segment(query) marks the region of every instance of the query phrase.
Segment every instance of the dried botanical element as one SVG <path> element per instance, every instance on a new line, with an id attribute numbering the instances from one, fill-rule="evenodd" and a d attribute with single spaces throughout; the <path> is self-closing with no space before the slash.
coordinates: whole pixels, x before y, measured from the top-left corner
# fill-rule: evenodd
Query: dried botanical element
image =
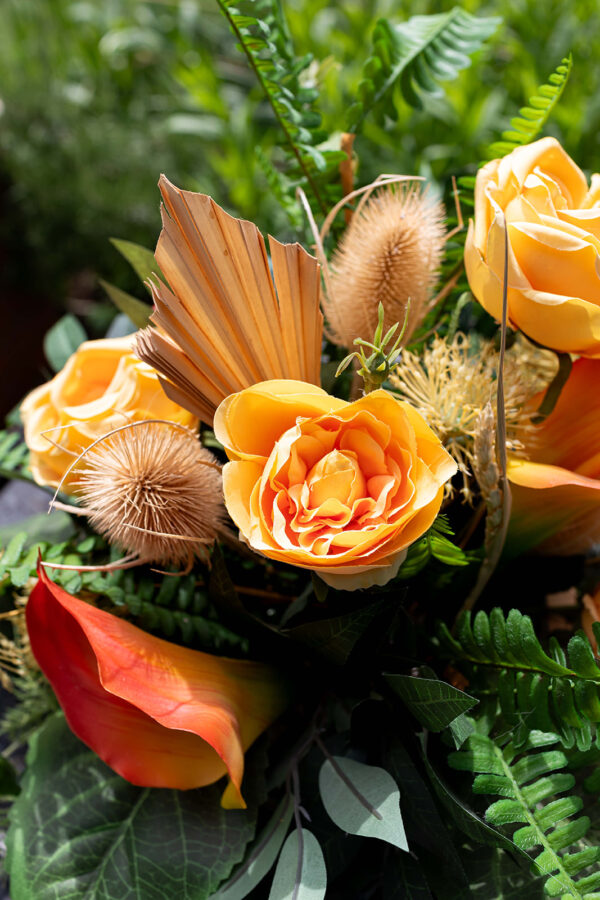
<path id="1" fill-rule="evenodd" d="M 17 681 L 26 677 L 39 668 L 32 654 L 25 619 L 25 610 L 27 602 L 27 595 L 15 595 L 14 600 L 14 607 L 0 614 L 0 621 L 9 622 L 12 630 L 12 638 L 0 633 L 0 687 L 12 692 Z"/>
<path id="2" fill-rule="evenodd" d="M 159 564 L 191 567 L 194 555 L 203 555 L 225 523 L 220 467 L 211 453 L 202 446 L 196 434 L 185 428 L 150 420 L 117 429 L 96 443 L 82 456 L 77 469 L 76 490 L 93 527 L 107 539 L 141 561 L 151 561 Z"/>
<path id="3" fill-rule="evenodd" d="M 298 244 L 284 245 L 270 238 L 271 274 L 264 239 L 254 224 L 231 217 L 207 195 L 178 190 L 163 175 L 159 183 L 163 199 L 163 227 L 156 249 L 156 259 L 170 286 L 157 282 L 151 285 L 156 308 L 150 320 L 155 324 L 138 334 L 137 354 L 164 377 L 162 384 L 169 397 L 211 425 L 216 406 L 226 397 L 253 384 L 270 379 L 295 379 L 319 384 L 323 317 L 320 311 L 320 272 L 318 262 Z"/>
<path id="4" fill-rule="evenodd" d="M 390 380 L 397 392 L 420 412 L 455 459 L 463 476 L 462 494 L 466 501 L 472 501 L 472 491 L 469 480 L 476 454 L 474 443 L 480 424 L 480 415 L 489 403 L 495 404 L 498 363 L 498 354 L 492 342 L 467 337 L 459 332 L 450 342 L 437 337 L 420 356 L 405 350 L 395 373 Z M 517 455 L 523 454 L 525 438 L 533 429 L 527 404 L 538 391 L 541 377 L 540 370 L 532 364 L 524 366 L 521 344 L 506 354 L 504 370 L 504 382 L 507 449 Z M 484 471 L 486 464 L 484 460 L 479 466 L 480 471 Z M 494 431 L 495 423 L 489 426 Z"/>
<path id="5" fill-rule="evenodd" d="M 324 302 L 329 338 L 338 345 L 351 347 L 356 337 L 371 337 L 377 325 L 379 303 L 383 303 L 385 311 L 385 329 L 405 320 L 408 300 L 410 304 L 404 340 L 406 344 L 431 307 L 432 292 L 438 276 L 445 242 L 444 209 L 441 203 L 435 201 L 418 185 L 380 189 L 358 208 L 332 258 L 328 294 Z"/>
<path id="6" fill-rule="evenodd" d="M 503 524 L 503 505 L 499 471 L 496 459 L 496 419 L 492 405 L 489 401 L 477 416 L 474 433 L 472 463 L 473 473 L 477 481 L 482 498 L 485 502 L 486 510 L 485 538 L 484 543 L 487 555 L 496 534 Z"/>

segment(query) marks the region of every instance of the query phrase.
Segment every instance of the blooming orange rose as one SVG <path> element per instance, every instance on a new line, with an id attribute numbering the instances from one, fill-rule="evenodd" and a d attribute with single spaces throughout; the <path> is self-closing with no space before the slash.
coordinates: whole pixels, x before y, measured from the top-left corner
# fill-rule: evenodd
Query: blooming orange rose
<path id="1" fill-rule="evenodd" d="M 30 464 L 35 480 L 40 484 L 58 486 L 65 472 L 76 456 L 96 439 L 110 431 L 131 421 L 152 418 L 162 418 L 195 428 L 199 420 L 167 398 L 161 386 L 157 373 L 148 365 L 139 360 L 132 351 L 135 335 L 119 338 L 84 342 L 53 379 L 33 390 L 22 403 L 21 410 L 26 442 L 30 450 Z M 68 478 L 62 487 L 68 491 L 74 477 Z"/>
<path id="2" fill-rule="evenodd" d="M 511 483 L 512 509 L 507 549 L 512 554 L 536 547 L 545 552 L 561 555 L 585 553 L 600 541 L 600 360 L 579 359 L 575 363 L 553 411 L 543 423 L 536 427 L 526 442 L 525 450 L 529 459 L 509 459 L 508 476 Z"/>
<path id="3" fill-rule="evenodd" d="M 228 773 L 230 781 L 221 803 L 227 807 L 245 807 L 241 792 L 245 750 L 287 706 L 287 690 L 279 674 L 263 663 L 223 658 L 179 646 L 150 635 L 122 619 L 71 596 L 48 578 L 40 565 L 39 580 L 28 601 L 26 612 L 28 630 L 34 656 L 52 685 L 72 731 L 125 779 L 140 786 L 186 789 L 212 784 Z"/>
<path id="4" fill-rule="evenodd" d="M 465 248 L 465 265 L 472 293 L 495 319 L 501 320 L 504 266 L 505 218 L 508 234 L 508 311 L 509 323 L 537 342 L 552 349 L 600 358 L 600 175 L 594 175 L 589 189 L 585 176 L 556 140 L 549 137 L 516 149 L 502 159 L 493 160 L 481 168 L 476 178 L 474 220 L 470 223 Z"/>
<path id="5" fill-rule="evenodd" d="M 226 398 L 217 409 L 214 421 L 215 433 L 232 461 L 224 466 L 223 479 L 226 507 L 250 546 L 270 558 L 315 571 L 331 586 L 347 590 L 385 583 L 396 574 L 410 544 L 429 528 L 439 512 L 446 481 L 456 472 L 456 464 L 414 408 L 379 389 L 352 403 L 333 397 L 312 384 L 291 380 L 274 380 L 260 383 Z"/>

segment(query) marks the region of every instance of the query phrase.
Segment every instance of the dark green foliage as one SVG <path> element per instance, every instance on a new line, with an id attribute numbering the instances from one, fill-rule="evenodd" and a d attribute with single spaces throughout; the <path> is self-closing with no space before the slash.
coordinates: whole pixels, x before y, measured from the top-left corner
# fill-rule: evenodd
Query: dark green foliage
<path id="1" fill-rule="evenodd" d="M 386 679 L 392 688 L 401 698 L 420 723 L 431 731 L 441 731 L 463 714 L 477 705 L 478 701 L 474 698 L 443 681 L 432 678 L 424 678 L 401 675 L 387 675 Z"/>
<path id="2" fill-rule="evenodd" d="M 515 847 L 534 858 L 533 873 L 546 876 L 545 893 L 551 897 L 561 896 L 565 900 L 596 900 L 600 887 L 600 869 L 589 870 L 600 858 L 600 847 L 581 845 L 591 824 L 588 816 L 578 816 L 583 802 L 578 796 L 564 796 L 575 784 L 574 776 L 566 772 L 567 758 L 561 750 L 549 749 L 558 742 L 558 735 L 532 730 L 526 742 L 518 749 L 512 741 L 508 743 L 496 741 L 482 734 L 474 734 L 469 737 L 466 750 L 450 754 L 449 761 L 454 768 L 475 773 L 474 793 L 500 797 L 486 809 L 485 818 L 493 826 L 503 829 L 507 826 L 518 826 L 510 834 Z"/>
<path id="3" fill-rule="evenodd" d="M 268 180 L 277 186 L 277 194 L 289 194 L 298 184 L 303 187 L 317 210 L 324 215 L 339 196 L 329 183 L 337 179 L 338 164 L 347 157 L 343 152 L 322 147 L 328 136 L 322 128 L 321 116 L 316 107 L 318 89 L 305 84 L 302 77 L 312 61 L 312 55 L 296 58 L 280 4 L 272 0 L 255 0 L 251 4 L 243 1 L 239 10 L 232 0 L 218 0 L 219 5 L 238 41 L 239 48 L 243 51 L 263 90 L 281 130 L 289 165 L 284 179 L 277 179 L 277 169 L 268 167 Z M 264 155 L 261 164 L 265 168 Z"/>
<path id="4" fill-rule="evenodd" d="M 545 651 L 536 635 L 530 618 L 513 609 L 505 616 L 499 608 L 494 608 L 489 615 L 480 610 L 472 622 L 470 613 L 461 614 L 453 637 L 444 623 L 439 625 L 438 633 L 442 649 L 459 666 L 467 663 L 475 678 L 471 687 L 476 695 L 479 684 L 487 692 L 497 692 L 500 709 L 506 725 L 515 730 L 514 738 L 517 744 L 525 742 L 530 728 L 556 732 L 565 746 L 587 749 L 595 736 L 600 716 L 600 668 L 596 663 L 589 641 L 582 631 L 571 637 L 565 653 L 555 639 L 550 641 L 549 654 Z"/>
<path id="5" fill-rule="evenodd" d="M 572 57 L 570 53 L 569 56 L 564 58 L 549 77 L 548 83 L 539 86 L 535 95 L 529 98 L 528 105 L 520 109 L 518 116 L 511 119 L 511 129 L 503 132 L 501 139 L 490 145 L 486 154 L 488 159 L 492 159 L 505 156 L 517 147 L 534 141 L 540 134 L 561 97 L 570 75 L 572 67 Z"/>
<path id="6" fill-rule="evenodd" d="M 13 479 L 32 480 L 27 468 L 29 454 L 27 446 L 22 441 L 18 432 L 12 431 L 0 430 L 0 478 Z"/>
<path id="7" fill-rule="evenodd" d="M 244 792 L 248 810 L 223 810 L 219 803 L 224 781 L 203 789 L 187 791 L 163 790 L 137 787 L 120 778 L 70 732 L 61 713 L 55 714 L 32 740 L 21 793 L 10 813 L 7 866 L 11 879 L 11 900 L 80 900 L 93 896 L 95 900 L 163 900 L 167 897 L 182 900 L 207 900 L 242 857 L 255 831 L 258 804 L 264 800 L 264 755 L 258 750 L 248 755 Z"/>
<path id="8" fill-rule="evenodd" d="M 493 33 L 500 22 L 499 18 L 476 18 L 459 7 L 455 7 L 448 12 L 436 15 L 416 16 L 399 25 L 392 25 L 387 19 L 378 19 L 373 35 L 373 53 L 364 65 L 363 77 L 358 89 L 359 98 L 350 110 L 350 123 L 353 131 L 358 131 L 368 113 L 373 112 L 380 121 L 386 116 L 394 117 L 394 96 L 396 89 L 410 106 L 420 108 L 423 104 L 422 96 L 438 96 L 443 93 L 437 82 L 455 79 L 459 71 L 470 65 L 469 56 L 481 48 L 484 41 Z"/>

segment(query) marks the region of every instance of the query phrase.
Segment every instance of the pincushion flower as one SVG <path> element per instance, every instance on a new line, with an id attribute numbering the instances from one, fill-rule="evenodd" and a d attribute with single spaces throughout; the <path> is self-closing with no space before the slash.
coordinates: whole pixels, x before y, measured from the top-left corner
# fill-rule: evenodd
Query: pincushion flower
<path id="1" fill-rule="evenodd" d="M 600 384 L 600 360 L 579 359 L 575 363 L 553 411 L 544 422 L 530 431 L 524 448 L 529 459 L 510 459 L 508 467 L 508 476 L 511 483 L 512 511 L 507 550 L 512 554 L 537 547 L 542 551 L 560 555 L 585 553 L 600 542 Z"/>
<path id="2" fill-rule="evenodd" d="M 97 340 L 83 343 L 52 380 L 34 389 L 23 401 L 21 410 L 26 442 L 30 450 L 30 465 L 34 478 L 39 484 L 57 486 L 74 458 L 99 437 L 127 422 L 152 418 L 166 419 L 191 427 L 198 426 L 195 416 L 172 401 L 165 395 L 156 372 L 132 353 L 135 335 L 120 338 Z M 67 491 L 72 491 L 76 473 L 68 475 L 62 487 Z"/>
<path id="3" fill-rule="evenodd" d="M 245 807 L 241 792 L 245 751 L 286 706 L 287 696 L 281 677 L 266 665 L 251 661 L 222 658 L 179 646 L 148 634 L 132 624 L 72 596 L 51 581 L 40 566 L 38 582 L 29 599 L 26 612 L 28 630 L 34 656 L 53 687 L 72 731 L 121 776 L 139 786 L 189 789 L 212 784 L 227 774 L 230 780 L 221 804 L 232 809 Z"/>
<path id="4" fill-rule="evenodd" d="M 502 159 L 493 160 L 481 168 L 476 179 L 474 220 L 470 223 L 465 248 L 465 265 L 472 292 L 486 310 L 497 319 L 501 320 L 504 262 L 505 222 L 508 234 L 508 322 L 544 347 L 591 357 L 600 357 L 600 175 L 593 175 L 590 188 L 583 173 L 554 138 L 547 137 L 513 151 Z"/>
<path id="5" fill-rule="evenodd" d="M 290 380 L 276 380 L 259 383 L 223 400 L 214 417 L 215 434 L 224 445 L 230 460 L 222 472 L 226 507 L 249 546 L 270 558 L 315 571 L 329 584 L 346 591 L 384 583 L 396 574 L 409 546 L 431 526 L 439 511 L 446 481 L 456 472 L 456 465 L 422 417 L 410 405 L 379 389 L 351 403 L 331 396 L 312 384 Z"/>

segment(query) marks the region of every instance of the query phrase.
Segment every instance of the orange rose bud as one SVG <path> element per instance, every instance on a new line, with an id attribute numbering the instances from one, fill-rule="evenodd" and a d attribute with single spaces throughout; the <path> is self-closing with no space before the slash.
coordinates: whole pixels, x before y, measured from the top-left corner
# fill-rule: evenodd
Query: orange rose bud
<path id="1" fill-rule="evenodd" d="M 396 574 L 409 546 L 431 526 L 440 509 L 445 483 L 457 470 L 456 464 L 417 411 L 384 390 L 377 390 L 350 404 L 311 384 L 290 380 L 265 381 L 228 397 L 215 412 L 214 429 L 232 461 L 222 471 L 226 507 L 249 545 L 269 558 L 315 571 L 327 583 L 344 591 L 384 584 Z"/>
<path id="2" fill-rule="evenodd" d="M 512 555 L 537 547 L 543 552 L 561 555 L 586 553 L 600 542 L 600 360 L 579 359 L 575 363 L 553 411 L 534 431 L 524 447 L 528 459 L 509 459 L 508 476 L 511 483 L 512 509 L 506 550 Z"/>
<path id="3" fill-rule="evenodd" d="M 167 398 L 162 389 L 157 373 L 148 365 L 137 358 L 132 351 L 135 335 L 84 342 L 69 359 L 62 370 L 50 381 L 34 389 L 23 401 L 21 411 L 26 442 L 30 450 L 30 467 L 37 483 L 56 487 L 75 457 L 96 439 L 127 422 L 152 418 L 161 418 L 194 428 L 199 424 L 197 418 Z M 71 473 L 62 485 L 64 490 L 72 492 L 77 473 Z"/>
<path id="4" fill-rule="evenodd" d="M 514 150 L 504 158 L 491 161 L 480 169 L 476 179 L 474 220 L 470 222 L 465 248 L 465 267 L 472 292 L 490 314 L 501 321 L 504 266 L 505 220 L 508 233 L 508 311 L 509 323 L 540 344 L 555 350 L 600 358 L 600 176 L 594 174 L 590 189 L 583 173 L 554 138 L 548 137 Z"/>
<path id="5" fill-rule="evenodd" d="M 221 805 L 237 809 L 245 806 L 241 793 L 245 751 L 284 709 L 287 697 L 280 675 L 265 665 L 250 661 L 226 659 L 179 646 L 150 635 L 131 624 L 74 597 L 52 582 L 40 565 L 38 582 L 31 594 L 25 611 L 33 655 L 52 685 L 72 731 L 122 777 L 139 786 L 187 789 L 210 785 L 228 773 L 230 781 Z"/>

